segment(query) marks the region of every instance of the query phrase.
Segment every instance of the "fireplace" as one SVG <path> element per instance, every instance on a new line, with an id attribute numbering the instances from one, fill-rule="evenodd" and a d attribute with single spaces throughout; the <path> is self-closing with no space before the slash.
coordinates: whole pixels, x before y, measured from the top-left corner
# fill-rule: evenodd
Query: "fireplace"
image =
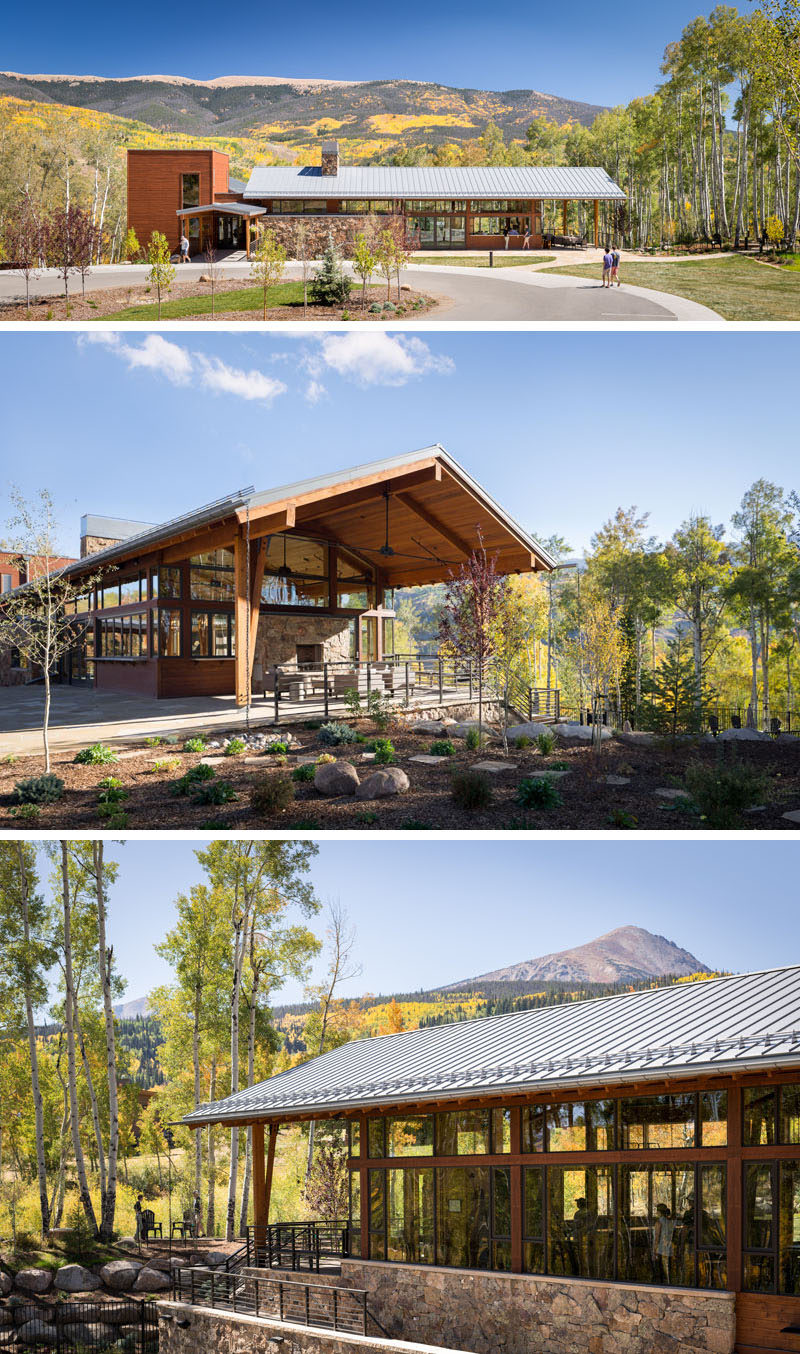
<path id="1" fill-rule="evenodd" d="M 296 662 L 298 666 L 311 665 L 322 665 L 323 661 L 323 646 L 320 644 L 298 644 L 296 647 Z"/>

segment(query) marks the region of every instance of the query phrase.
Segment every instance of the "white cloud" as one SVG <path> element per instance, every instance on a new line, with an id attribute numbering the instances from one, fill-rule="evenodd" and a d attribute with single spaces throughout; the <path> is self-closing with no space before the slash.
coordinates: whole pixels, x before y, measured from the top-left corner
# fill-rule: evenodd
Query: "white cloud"
<path id="1" fill-rule="evenodd" d="M 341 376 L 363 385 L 382 385 L 401 386 L 414 378 L 428 373 L 447 374 L 456 369 L 453 359 L 434 355 L 425 342 L 417 338 L 390 334 L 382 330 L 359 330 L 344 334 L 327 334 L 320 341 L 320 355 L 324 364 Z"/>
<path id="2" fill-rule="evenodd" d="M 325 386 L 313 377 L 308 383 L 305 394 L 305 398 L 308 403 L 315 404 L 319 402 L 327 393 Z"/>
<path id="3" fill-rule="evenodd" d="M 200 382 L 207 388 L 218 392 L 231 394 L 247 401 L 259 401 L 269 403 L 287 390 L 286 384 L 255 369 L 247 371 L 231 367 L 217 358 L 210 360 L 201 355 L 196 355 L 201 369 Z"/>
<path id="4" fill-rule="evenodd" d="M 139 344 L 124 342 L 118 332 L 106 330 L 84 332 L 80 337 L 80 342 L 96 344 L 107 347 L 126 362 L 130 368 L 142 368 L 155 371 L 163 375 L 174 384 L 186 384 L 190 381 L 193 369 L 192 357 L 183 347 L 164 338 L 159 334 L 151 333 Z"/>

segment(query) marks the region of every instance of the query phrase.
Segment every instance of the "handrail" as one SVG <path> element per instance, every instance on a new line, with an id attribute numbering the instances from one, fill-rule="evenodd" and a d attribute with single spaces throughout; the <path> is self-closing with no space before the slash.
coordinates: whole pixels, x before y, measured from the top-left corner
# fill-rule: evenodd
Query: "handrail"
<path id="1" fill-rule="evenodd" d="M 342 1286 L 285 1279 L 274 1275 L 232 1274 L 206 1267 L 190 1267 L 175 1269 L 172 1279 L 172 1296 L 174 1301 L 186 1302 L 193 1306 L 233 1311 L 262 1318 L 367 1335 L 367 1290 Z"/>

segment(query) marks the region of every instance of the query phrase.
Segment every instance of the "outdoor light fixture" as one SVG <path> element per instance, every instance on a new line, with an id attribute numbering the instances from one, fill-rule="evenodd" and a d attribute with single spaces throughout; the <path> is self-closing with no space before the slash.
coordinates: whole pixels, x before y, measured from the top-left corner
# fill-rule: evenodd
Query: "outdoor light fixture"
<path id="1" fill-rule="evenodd" d="M 385 557 L 392 557 L 396 553 L 389 543 L 389 506 L 390 492 L 388 487 L 384 489 L 385 509 L 385 542 L 379 549 L 378 553 Z"/>
<path id="2" fill-rule="evenodd" d="M 186 1329 L 190 1327 L 191 1323 L 189 1319 L 183 1318 L 176 1322 L 177 1327 L 181 1329 Z"/>

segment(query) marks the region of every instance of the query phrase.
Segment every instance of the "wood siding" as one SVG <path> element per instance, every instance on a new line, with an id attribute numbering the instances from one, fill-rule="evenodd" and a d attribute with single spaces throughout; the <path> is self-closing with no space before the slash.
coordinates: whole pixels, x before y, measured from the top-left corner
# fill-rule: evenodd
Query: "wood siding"
<path id="1" fill-rule="evenodd" d="M 134 150 L 128 151 L 128 226 L 134 229 L 143 249 L 155 229 L 166 236 L 174 252 L 178 250 L 181 228 L 176 212 L 182 208 L 182 173 L 196 173 L 200 174 L 200 205 L 208 205 L 219 194 L 228 194 L 228 156 L 220 152 L 199 149 L 178 151 Z"/>
<path id="2" fill-rule="evenodd" d="M 116 658 L 108 660 L 99 659 L 95 660 L 95 685 L 97 690 L 127 692 L 144 696 L 157 697 L 157 660 Z"/>

